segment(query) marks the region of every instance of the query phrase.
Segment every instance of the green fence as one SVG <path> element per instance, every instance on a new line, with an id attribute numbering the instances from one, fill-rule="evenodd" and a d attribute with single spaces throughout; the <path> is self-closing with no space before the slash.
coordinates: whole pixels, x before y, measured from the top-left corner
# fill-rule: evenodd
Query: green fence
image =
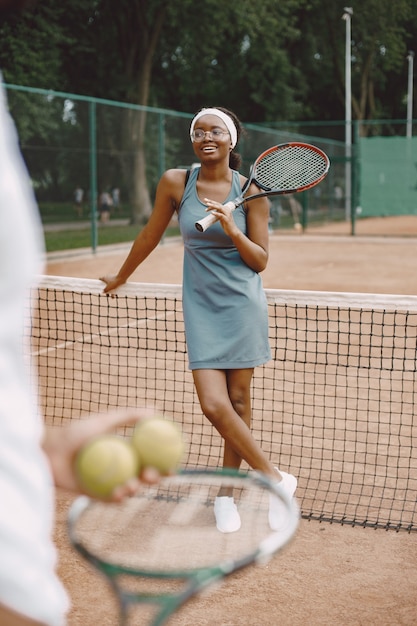
<path id="1" fill-rule="evenodd" d="M 44 225 L 85 221 L 91 232 L 91 244 L 94 250 L 100 243 L 102 235 L 97 225 L 98 200 L 101 193 L 119 189 L 120 203 L 112 205 L 110 226 L 119 218 L 128 221 L 136 221 L 139 213 L 144 221 L 147 217 L 145 206 L 151 206 L 158 180 L 166 168 L 187 167 L 193 163 L 194 156 L 188 134 L 191 114 L 98 99 L 7 84 L 9 106 L 17 126 L 23 152 L 40 208 Z M 272 199 L 271 220 L 273 228 L 293 227 L 299 221 L 304 227 L 315 222 L 352 219 L 352 233 L 358 207 L 362 207 L 362 215 L 377 214 L 381 203 L 379 193 L 380 177 L 374 182 L 369 173 L 373 160 L 380 159 L 384 149 L 380 150 L 374 137 L 368 142 L 361 136 L 382 131 L 380 126 L 355 128 L 352 159 L 346 159 L 343 123 L 301 123 L 266 125 L 245 123 L 246 134 L 238 147 L 243 159 L 242 172 L 247 174 L 251 164 L 259 153 L 273 145 L 292 140 L 300 140 L 315 144 L 329 154 L 331 166 L 328 176 L 319 186 L 299 195 Z M 401 186 L 401 174 L 407 172 L 413 186 L 413 157 L 406 168 L 400 166 L 395 173 L 395 181 Z M 84 190 L 81 206 L 75 203 L 75 189 Z M 351 177 L 351 185 L 346 185 L 346 176 Z M 387 153 L 394 159 L 392 148 Z M 406 148 L 396 147 L 397 153 Z M 366 146 L 376 145 L 372 151 Z"/>

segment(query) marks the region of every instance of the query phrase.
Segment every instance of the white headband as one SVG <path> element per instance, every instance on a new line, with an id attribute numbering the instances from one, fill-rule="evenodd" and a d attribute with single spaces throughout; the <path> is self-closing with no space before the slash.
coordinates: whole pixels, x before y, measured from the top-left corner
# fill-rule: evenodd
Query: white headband
<path id="1" fill-rule="evenodd" d="M 236 127 L 231 117 L 220 110 L 216 108 L 207 108 L 203 109 L 196 114 L 192 121 L 190 129 L 190 136 L 192 139 L 192 134 L 194 130 L 195 124 L 202 116 L 207 115 L 214 115 L 218 117 L 223 121 L 227 128 L 230 134 L 232 148 L 236 147 L 237 139 L 237 132 Z"/>

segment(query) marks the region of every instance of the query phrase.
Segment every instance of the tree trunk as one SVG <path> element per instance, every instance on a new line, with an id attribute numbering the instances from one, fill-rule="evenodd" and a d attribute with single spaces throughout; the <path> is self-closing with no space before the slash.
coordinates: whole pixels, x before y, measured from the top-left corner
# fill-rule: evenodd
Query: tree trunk
<path id="1" fill-rule="evenodd" d="M 147 184 L 146 169 L 145 137 L 147 113 L 146 109 L 132 112 L 133 123 L 132 128 L 133 161 L 132 184 L 132 223 L 144 223 L 150 216 L 152 209 L 152 202 Z M 136 98 L 131 99 L 140 105 L 146 107 L 148 103 L 152 69 L 152 61 L 166 15 L 167 3 L 163 3 L 155 14 L 153 24 L 148 37 L 145 52 L 136 83 L 137 87 Z"/>

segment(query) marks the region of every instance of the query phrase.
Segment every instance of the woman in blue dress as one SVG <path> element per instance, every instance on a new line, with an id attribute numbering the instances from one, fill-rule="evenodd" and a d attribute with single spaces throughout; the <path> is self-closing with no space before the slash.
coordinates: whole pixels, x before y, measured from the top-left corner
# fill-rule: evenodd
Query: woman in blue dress
<path id="1" fill-rule="evenodd" d="M 147 224 L 136 238 L 126 259 L 116 276 L 102 278 L 107 293 L 122 285 L 159 242 L 176 210 L 184 245 L 183 300 L 185 330 L 189 363 L 202 411 L 224 439 L 224 467 L 239 469 L 243 458 L 252 468 L 264 473 L 276 482 L 280 482 L 291 498 L 295 493 L 297 478 L 274 467 L 250 431 L 251 409 L 250 389 L 254 368 L 270 360 L 267 305 L 260 275 L 268 261 L 268 235 L 269 203 L 266 198 L 255 199 L 233 211 L 229 202 L 239 195 L 247 179 L 237 171 L 241 161 L 235 150 L 243 127 L 232 111 L 220 107 L 202 109 L 193 118 L 190 129 L 191 145 L 201 165 L 192 169 L 187 182 L 185 170 L 171 169 L 164 173 L 158 184 L 153 212 Z M 222 532 L 234 532 L 240 528 L 240 517 L 232 495 L 221 492 L 216 499 L 214 509 L 217 528 Z M 206 215 L 209 210 L 219 219 L 202 234 L 195 227 L 195 222 Z M 272 527 L 279 527 L 279 511 L 270 510 L 269 520 Z M 258 189 L 253 183 L 247 191 L 248 195 L 256 193 Z"/>

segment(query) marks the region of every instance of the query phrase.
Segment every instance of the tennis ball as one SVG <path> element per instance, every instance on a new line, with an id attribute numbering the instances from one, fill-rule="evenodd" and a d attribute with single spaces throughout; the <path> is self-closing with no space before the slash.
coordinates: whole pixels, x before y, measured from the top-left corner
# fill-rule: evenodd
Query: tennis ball
<path id="1" fill-rule="evenodd" d="M 184 443 L 182 433 L 177 424 L 171 421 L 161 417 L 155 417 L 146 419 L 137 423 L 134 430 L 132 438 L 132 444 L 138 455 L 141 467 L 151 466 L 156 468 L 162 474 L 167 474 L 175 471 L 182 458 L 184 451 Z"/>
<path id="2" fill-rule="evenodd" d="M 81 487 L 89 496 L 106 499 L 110 497 L 113 489 L 139 474 L 139 460 L 136 452 L 128 441 L 115 435 L 101 435 L 85 445 L 76 456 L 75 465 L 75 471 Z"/>

